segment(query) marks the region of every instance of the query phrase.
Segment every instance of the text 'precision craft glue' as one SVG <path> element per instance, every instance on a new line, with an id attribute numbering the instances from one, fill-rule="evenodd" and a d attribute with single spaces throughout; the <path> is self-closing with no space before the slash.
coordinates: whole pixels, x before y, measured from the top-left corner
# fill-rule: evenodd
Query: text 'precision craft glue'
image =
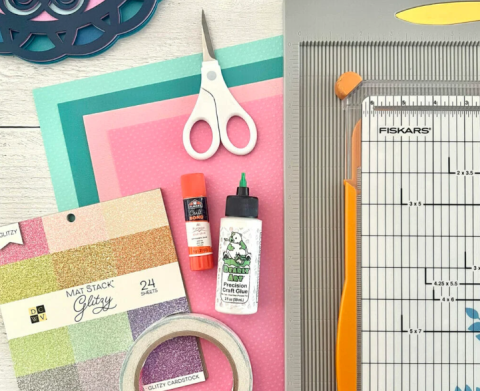
<path id="1" fill-rule="evenodd" d="M 184 207 L 190 262 L 190 268 L 194 271 L 200 271 L 214 268 L 211 234 L 209 219 L 205 179 L 204 175 L 200 173 L 196 173 L 181 176 L 181 183 Z"/>
<path id="2" fill-rule="evenodd" d="M 219 254 L 216 297 L 216 310 L 223 313 L 245 315 L 257 313 L 259 285 L 262 225 L 262 221 L 258 219 L 258 198 L 250 196 L 244 172 L 235 196 L 228 196 L 226 204 L 226 217 L 221 219 Z"/>

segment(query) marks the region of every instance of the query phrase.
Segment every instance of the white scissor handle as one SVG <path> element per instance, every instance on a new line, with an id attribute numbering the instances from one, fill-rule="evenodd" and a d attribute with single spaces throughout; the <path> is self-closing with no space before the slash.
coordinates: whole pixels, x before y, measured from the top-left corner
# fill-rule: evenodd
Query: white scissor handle
<path id="1" fill-rule="evenodd" d="M 255 123 L 252 118 L 240 105 L 231 94 L 229 90 L 227 90 L 229 98 L 225 97 L 220 106 L 228 106 L 219 110 L 219 125 L 221 142 L 227 150 L 236 155 L 245 155 L 251 152 L 255 147 L 257 140 L 257 129 Z M 230 119 L 236 116 L 242 118 L 246 123 L 250 132 L 250 138 L 248 144 L 243 148 L 236 147 L 229 139 L 227 131 L 227 126 Z M 231 102 L 228 102 L 230 98 Z"/>
<path id="2" fill-rule="evenodd" d="M 183 143 L 188 154 L 193 158 L 199 160 L 205 160 L 213 156 L 219 148 L 220 142 L 220 134 L 218 130 L 218 121 L 216 115 L 217 108 L 214 100 L 212 96 L 202 88 L 200 91 L 199 96 L 193 111 L 184 128 L 183 137 Z M 194 125 L 200 121 L 206 121 L 212 130 L 212 144 L 206 152 L 200 153 L 195 150 L 191 144 L 191 131 Z"/>
<path id="3" fill-rule="evenodd" d="M 202 70 L 202 81 L 200 93 L 194 109 L 185 126 L 183 136 L 183 140 L 186 150 L 190 156 L 198 160 L 204 160 L 210 158 L 218 150 L 221 140 L 227 150 L 236 155 L 244 155 L 250 153 L 253 149 L 257 141 L 257 130 L 254 121 L 235 99 L 224 82 L 220 67 L 217 61 L 208 61 L 203 63 Z M 211 147 L 204 153 L 199 153 L 193 149 L 190 138 L 193 125 L 197 122 L 202 120 L 206 121 L 212 129 L 213 138 Z M 227 130 L 228 121 L 234 116 L 238 116 L 244 120 L 249 128 L 250 132 L 250 140 L 246 147 L 242 148 L 238 148 L 233 145 L 228 137 Z"/>

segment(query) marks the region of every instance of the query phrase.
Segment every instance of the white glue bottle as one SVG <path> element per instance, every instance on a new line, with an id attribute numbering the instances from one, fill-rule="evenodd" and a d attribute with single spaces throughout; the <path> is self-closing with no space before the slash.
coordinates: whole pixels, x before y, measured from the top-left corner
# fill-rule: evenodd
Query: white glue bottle
<path id="1" fill-rule="evenodd" d="M 243 172 L 236 196 L 228 196 L 226 204 L 226 217 L 221 219 L 216 298 L 216 311 L 229 314 L 246 315 L 256 313 L 258 308 L 258 299 L 260 267 L 262 221 L 258 219 L 258 198 L 249 196 L 249 191 Z"/>

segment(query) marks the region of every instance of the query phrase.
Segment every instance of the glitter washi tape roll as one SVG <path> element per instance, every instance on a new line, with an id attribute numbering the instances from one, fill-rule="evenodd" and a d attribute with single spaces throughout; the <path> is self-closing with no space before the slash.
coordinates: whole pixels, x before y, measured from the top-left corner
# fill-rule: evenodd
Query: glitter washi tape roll
<path id="1" fill-rule="evenodd" d="M 214 344 L 225 354 L 231 365 L 233 374 L 233 384 L 232 391 L 253 391 L 253 375 L 250 361 L 247 351 L 239 337 L 227 326 L 221 322 L 209 316 L 194 314 L 177 314 L 165 318 L 149 327 L 136 341 L 128 352 L 124 362 L 120 377 L 120 391 L 139 391 L 139 383 L 141 370 L 149 354 L 162 343 L 176 337 L 193 336 L 205 339 Z"/>

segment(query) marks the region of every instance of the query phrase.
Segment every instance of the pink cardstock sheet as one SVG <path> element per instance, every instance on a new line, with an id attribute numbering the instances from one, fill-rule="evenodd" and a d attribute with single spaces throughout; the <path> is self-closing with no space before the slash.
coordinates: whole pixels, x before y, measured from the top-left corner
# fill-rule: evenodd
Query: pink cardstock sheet
<path id="1" fill-rule="evenodd" d="M 209 315 L 226 323 L 240 336 L 249 353 L 253 368 L 255 389 L 264 391 L 284 389 L 284 299 L 283 136 L 283 78 L 231 88 L 234 96 L 255 121 L 258 131 L 258 142 L 253 152 L 246 156 L 232 155 L 222 145 L 213 157 L 205 161 L 194 160 L 185 151 L 182 138 L 184 126 L 195 104 L 197 95 L 93 115 L 84 118 L 97 185 L 101 201 L 161 188 L 191 306 L 192 312 Z M 251 195 L 259 197 L 260 215 L 263 225 L 259 309 L 257 314 L 245 316 L 223 314 L 214 311 L 217 269 L 200 272 L 190 271 L 180 180 L 181 175 L 194 172 L 205 173 L 214 252 L 218 255 L 219 229 L 220 219 L 224 217 L 226 196 L 235 194 L 242 172 L 245 172 Z M 189 386 L 190 390 L 232 389 L 232 375 L 227 359 L 218 349 L 209 343 L 201 341 L 209 377 L 207 382 Z M 242 147 L 248 142 L 249 134 L 245 122 L 234 117 L 228 124 L 228 134 L 235 146 Z M 198 123 L 192 133 L 192 144 L 197 151 L 205 151 L 211 143 L 211 129 L 204 123 Z"/>

